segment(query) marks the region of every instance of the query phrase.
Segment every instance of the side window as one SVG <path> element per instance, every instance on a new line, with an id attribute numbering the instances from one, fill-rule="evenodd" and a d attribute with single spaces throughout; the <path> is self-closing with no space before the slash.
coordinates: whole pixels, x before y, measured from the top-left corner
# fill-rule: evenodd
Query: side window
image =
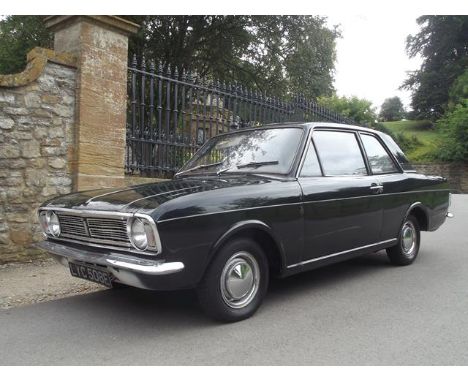
<path id="1" fill-rule="evenodd" d="M 323 170 L 325 175 L 367 175 L 367 170 L 356 136 L 353 132 L 325 131 L 314 131 L 313 137 L 321 162 Z"/>
<path id="2" fill-rule="evenodd" d="M 365 134 L 361 134 L 361 137 L 366 154 L 373 174 L 381 174 L 398 172 L 398 170 L 394 163 L 385 149 L 375 136 Z"/>
<path id="3" fill-rule="evenodd" d="M 314 146 L 311 141 L 309 145 L 300 174 L 301 177 L 306 177 L 321 176 L 322 174 Z"/>

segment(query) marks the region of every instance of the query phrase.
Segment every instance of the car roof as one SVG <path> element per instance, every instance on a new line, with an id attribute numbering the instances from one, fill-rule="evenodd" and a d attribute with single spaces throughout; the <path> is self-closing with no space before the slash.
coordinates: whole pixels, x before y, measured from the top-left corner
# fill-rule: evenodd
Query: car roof
<path id="1" fill-rule="evenodd" d="M 359 131 L 371 133 L 376 134 L 381 136 L 386 134 L 375 129 L 354 125 L 336 123 L 328 122 L 281 122 L 279 123 L 273 123 L 261 125 L 256 127 L 242 128 L 229 131 L 218 135 L 218 136 L 225 135 L 253 130 L 275 128 L 285 128 L 290 127 L 307 129 L 307 130 L 319 128 L 332 128 L 346 130 Z"/>
<path id="2" fill-rule="evenodd" d="M 237 130 L 231 130 L 231 132 L 251 130 L 259 129 L 293 127 L 299 127 L 311 129 L 320 128 L 335 128 L 344 129 L 357 130 L 374 133 L 380 133 L 379 131 L 374 129 L 355 125 L 344 124 L 328 122 L 282 122 L 278 123 L 274 123 L 266 124 L 255 127 L 244 128 Z"/>

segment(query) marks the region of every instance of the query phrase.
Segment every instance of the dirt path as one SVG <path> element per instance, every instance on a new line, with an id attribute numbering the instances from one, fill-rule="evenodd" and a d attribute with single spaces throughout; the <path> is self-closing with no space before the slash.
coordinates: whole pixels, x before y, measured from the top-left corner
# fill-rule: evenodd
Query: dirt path
<path id="1" fill-rule="evenodd" d="M 48 260 L 22 264 L 16 263 L 4 265 L 0 265 L 0 309 L 8 309 L 13 307 L 27 305 L 39 302 L 58 299 L 73 295 L 93 292 L 106 288 L 93 283 L 73 277 L 72 277 L 67 269 L 53 260 Z"/>

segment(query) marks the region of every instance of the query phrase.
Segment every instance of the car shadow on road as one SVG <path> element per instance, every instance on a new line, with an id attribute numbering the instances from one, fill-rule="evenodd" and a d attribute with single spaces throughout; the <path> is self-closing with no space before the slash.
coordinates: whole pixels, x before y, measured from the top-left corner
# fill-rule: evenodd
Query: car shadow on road
<path id="1" fill-rule="evenodd" d="M 274 300 L 276 296 L 282 296 L 286 294 L 293 295 L 309 292 L 314 289 L 326 288 L 331 285 L 338 284 L 342 284 L 360 277 L 366 274 L 373 274 L 379 271 L 386 271 L 390 268 L 393 268 L 385 255 L 385 251 L 367 254 L 359 257 L 342 262 L 312 270 L 303 272 L 283 279 L 272 279 L 270 283 L 269 292 L 270 299 L 267 295 L 267 300 Z"/>
<path id="2" fill-rule="evenodd" d="M 216 325 L 216 323 L 205 316 L 199 307 L 195 292 L 191 290 L 175 291 L 148 291 L 129 287 L 100 291 L 84 295 L 76 296 L 53 302 L 67 305 L 65 310 L 82 314 L 85 310 L 87 319 L 95 325 L 106 325 L 108 316 L 122 323 L 127 322 L 149 328 L 157 327 L 161 329 L 165 327 L 173 329 L 177 327 L 203 327 Z M 358 258 L 303 273 L 283 279 L 272 279 L 264 304 L 269 306 L 270 311 L 276 303 L 280 304 L 281 300 L 299 298 L 305 294 L 309 294 L 338 283 L 344 284 L 369 273 L 381 271 L 387 271 L 390 266 L 386 257 L 379 254 L 370 254 Z"/>

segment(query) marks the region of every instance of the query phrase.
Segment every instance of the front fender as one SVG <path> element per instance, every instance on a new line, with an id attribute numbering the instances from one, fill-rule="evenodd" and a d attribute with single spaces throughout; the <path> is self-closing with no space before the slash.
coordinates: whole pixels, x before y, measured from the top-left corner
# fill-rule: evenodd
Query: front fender
<path id="1" fill-rule="evenodd" d="M 217 251 L 228 241 L 233 237 L 238 234 L 242 233 L 244 231 L 256 230 L 260 230 L 266 233 L 271 239 L 274 243 L 278 250 L 280 256 L 281 268 L 285 270 L 285 252 L 284 248 L 282 244 L 277 238 L 272 229 L 268 224 L 259 220 L 244 220 L 246 221 L 241 221 L 234 224 L 217 239 L 211 248 L 209 258 L 210 256 L 210 262 Z"/>

